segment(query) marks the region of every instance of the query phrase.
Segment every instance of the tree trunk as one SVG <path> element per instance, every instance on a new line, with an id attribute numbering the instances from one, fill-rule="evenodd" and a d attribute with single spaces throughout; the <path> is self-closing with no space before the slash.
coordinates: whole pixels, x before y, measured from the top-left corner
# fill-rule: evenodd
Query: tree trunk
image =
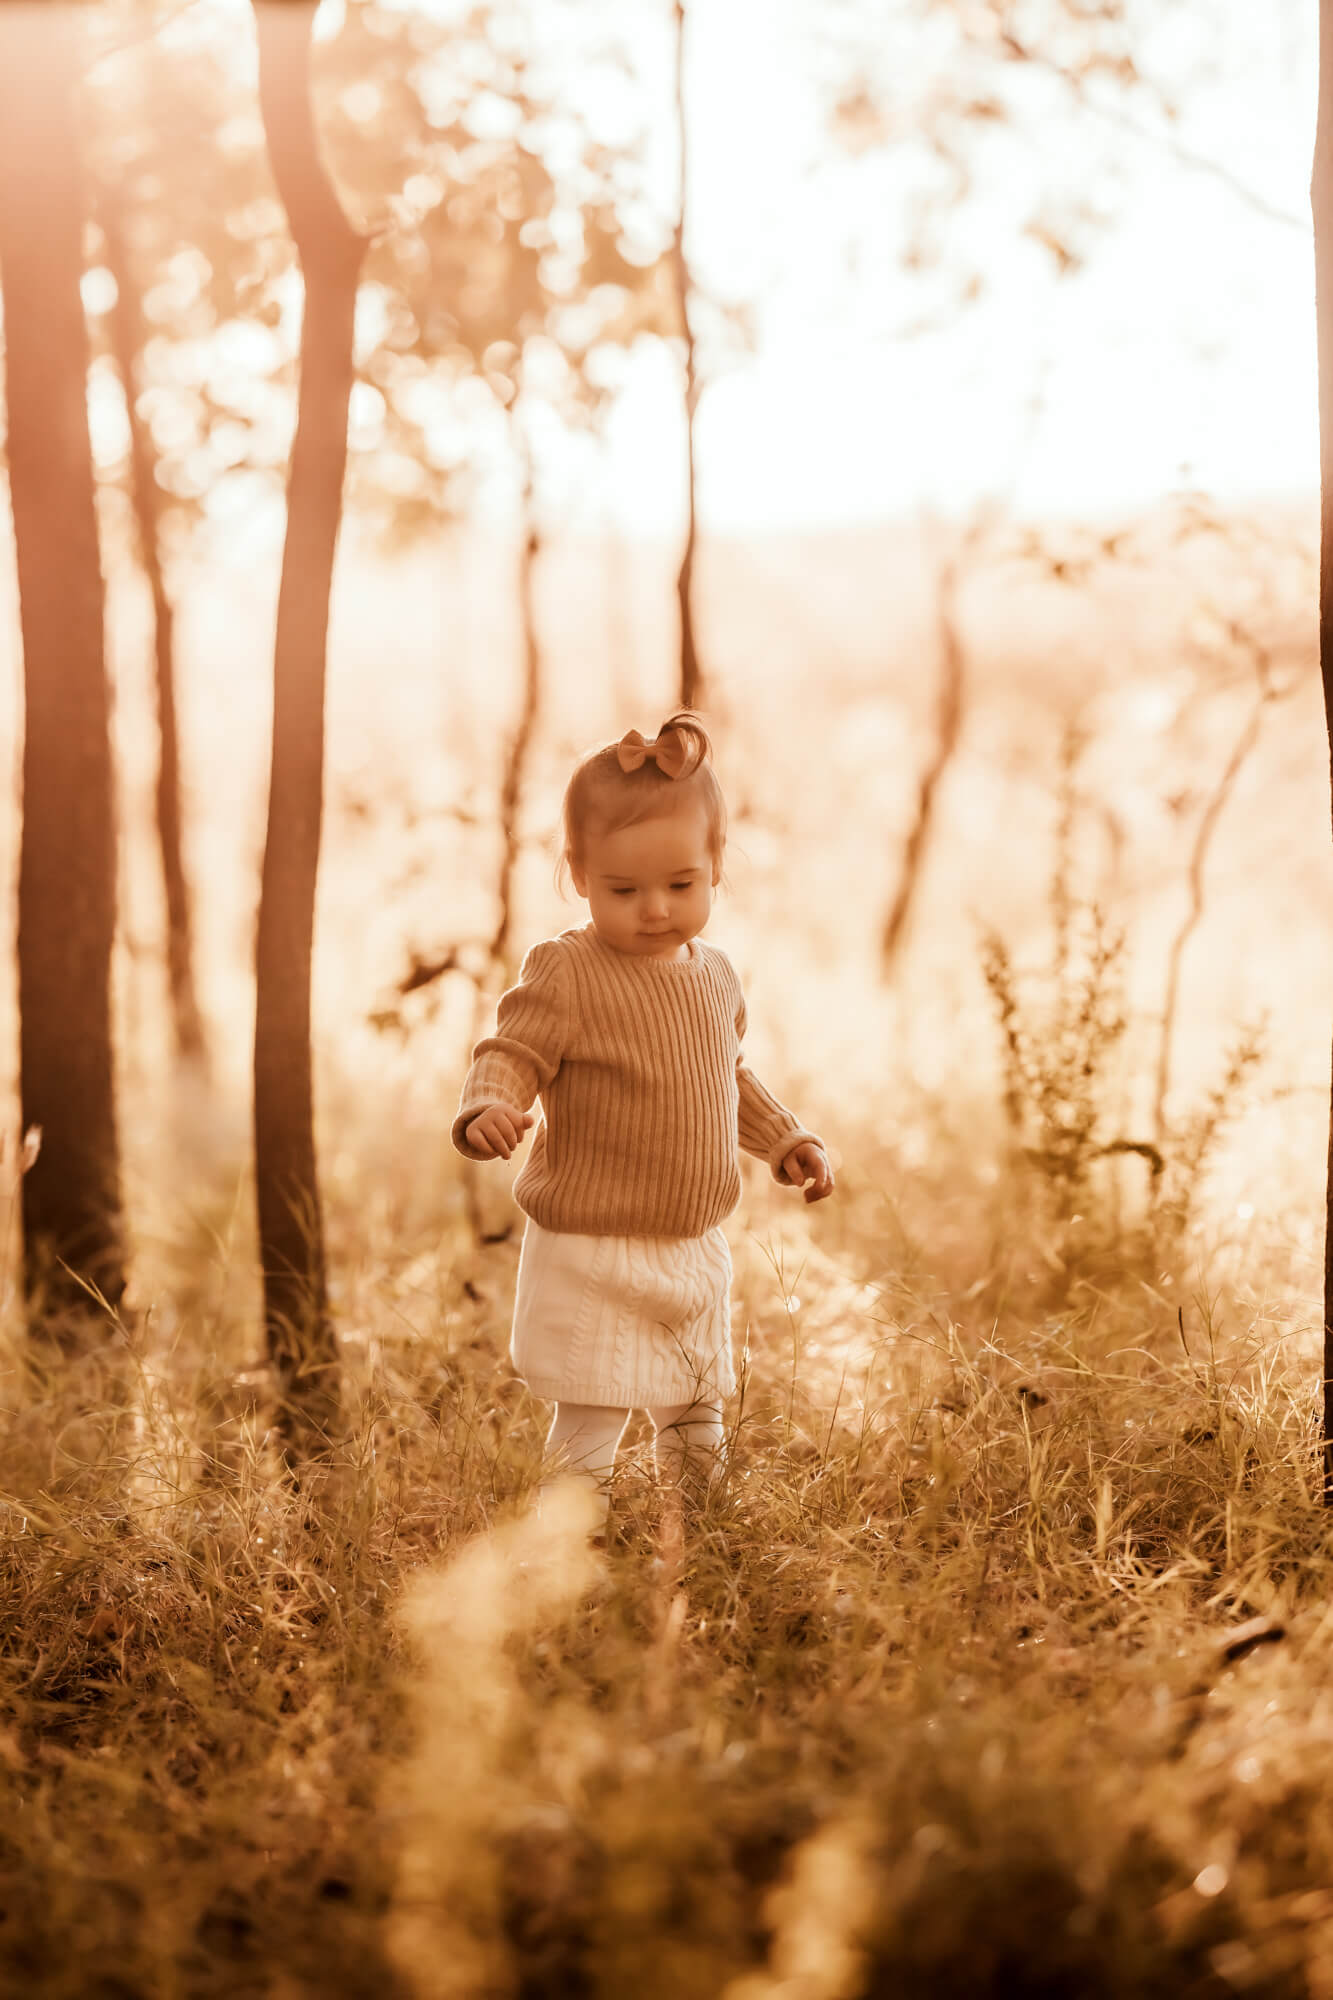
<path id="1" fill-rule="evenodd" d="M 534 501 L 534 472 L 531 449 L 527 438 L 520 433 L 519 446 L 524 465 L 518 583 L 522 627 L 524 664 L 520 708 L 507 751 L 500 798 L 501 858 L 497 894 L 498 907 L 497 922 L 490 944 L 490 956 L 508 984 L 514 971 L 512 945 L 513 887 L 520 846 L 519 813 L 527 761 L 540 703 L 541 648 L 538 634 L 534 583 L 540 540 Z"/>
<path id="2" fill-rule="evenodd" d="M 322 807 L 325 672 L 330 595 L 345 472 L 357 286 L 366 241 L 349 225 L 320 157 L 310 92 L 310 48 L 316 0 L 255 0 L 261 105 L 270 160 L 300 260 L 305 296 L 300 352 L 298 412 L 288 478 L 286 533 L 277 613 L 271 776 L 258 925 L 254 1092 L 257 1197 L 267 1343 L 282 1400 L 280 1422 L 290 1458 L 299 1460 L 319 1450 L 336 1432 L 341 1403 L 336 1337 L 328 1309 L 321 1208 L 314 1143 L 311 1039 L 311 968 Z"/>
<path id="3" fill-rule="evenodd" d="M 959 624 L 957 602 L 963 561 L 973 538 L 970 530 L 961 547 L 945 557 L 937 587 L 937 624 L 939 663 L 935 745 L 919 779 L 916 811 L 905 843 L 898 882 L 882 927 L 880 946 L 881 976 L 888 980 L 895 967 L 923 868 L 939 786 L 956 751 L 963 720 L 965 688 L 965 651 Z"/>
<path id="4" fill-rule="evenodd" d="M 98 1315 L 97 1298 L 117 1307 L 125 1282 L 110 990 L 115 917 L 115 832 L 100 562 L 87 403 L 88 339 L 80 291 L 85 210 L 76 114 L 77 66 L 69 8 L 0 5 L 0 276 L 4 300 L 9 461 L 24 662 L 23 816 L 18 895 L 21 1113 L 24 1128 L 41 1127 L 40 1152 L 22 1184 L 25 1294 L 32 1326 L 71 1341 Z"/>
<path id="5" fill-rule="evenodd" d="M 679 162 L 677 214 L 673 240 L 673 255 L 681 327 L 685 350 L 685 406 L 687 461 L 687 531 L 677 582 L 680 624 L 680 666 L 679 705 L 696 709 L 702 700 L 703 684 L 696 644 L 694 616 L 694 569 L 697 533 L 696 417 L 699 397 L 696 346 L 690 316 L 692 284 L 685 248 L 688 196 L 688 155 L 684 81 L 685 25 L 685 0 L 675 0 L 675 99 Z"/>
<path id="6" fill-rule="evenodd" d="M 155 813 L 165 898 L 168 989 L 177 1055 L 201 1070 L 206 1067 L 206 1048 L 195 983 L 191 900 L 183 858 L 175 672 L 173 606 L 165 584 L 161 551 L 159 491 L 152 437 L 137 407 L 138 372 L 145 334 L 140 291 L 113 191 L 106 194 L 100 213 L 107 263 L 116 283 L 117 297 L 110 323 L 112 349 L 125 391 L 130 440 L 129 492 L 143 568 L 151 594 L 159 750 Z"/>
<path id="7" fill-rule="evenodd" d="M 1314 236 L 1320 439 L 1321 504 L 1319 615 L 1319 652 L 1331 765 L 1333 761 L 1333 0 L 1320 0 L 1318 111 L 1311 193 Z M 1324 1503 L 1333 1506 L 1333 1104 L 1331 1100 L 1325 1222 L 1324 1267 L 1322 1450 Z"/>
<path id="8" fill-rule="evenodd" d="M 517 582 L 523 645 L 523 672 L 519 710 L 506 753 L 499 803 L 500 857 L 497 886 L 497 922 L 488 944 L 488 957 L 503 986 L 511 984 L 516 969 L 512 944 L 514 883 L 520 850 L 519 818 L 524 778 L 541 701 L 541 654 L 534 584 L 541 539 L 536 513 L 534 467 L 531 446 L 515 405 L 512 427 L 523 465 Z M 511 1222 L 494 1230 L 485 1219 L 481 1173 L 474 1168 L 465 1173 L 463 1182 L 465 1210 L 474 1240 L 482 1245 L 503 1241 L 510 1235 Z M 478 1039 L 485 1010 L 481 983 L 475 988 L 471 1040 Z"/>

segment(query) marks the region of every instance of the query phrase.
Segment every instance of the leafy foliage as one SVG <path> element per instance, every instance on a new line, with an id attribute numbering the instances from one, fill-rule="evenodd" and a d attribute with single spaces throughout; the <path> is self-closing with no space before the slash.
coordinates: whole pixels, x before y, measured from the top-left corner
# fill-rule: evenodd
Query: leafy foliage
<path id="1" fill-rule="evenodd" d="M 615 386 L 614 349 L 679 333 L 679 313 L 666 256 L 670 228 L 645 203 L 634 137 L 610 144 L 595 136 L 572 93 L 569 64 L 532 62 L 531 37 L 513 42 L 507 9 L 473 8 L 460 20 L 364 3 L 346 8 L 338 34 L 319 45 L 317 104 L 324 140 L 349 213 L 373 235 L 358 315 L 362 350 L 350 434 L 349 503 L 399 542 L 454 515 L 496 451 L 485 417 L 512 406 L 521 381 L 562 426 L 595 424 Z M 89 47 L 88 94 L 99 205 L 116 204 L 151 327 L 140 403 L 151 429 L 173 542 L 281 487 L 290 433 L 299 286 L 291 247 L 269 177 L 246 40 L 225 19 L 183 41 L 113 9 L 96 17 Z M 121 447 L 104 444 L 106 478 L 123 478 Z M 96 323 L 110 276 L 101 266 L 90 293 Z"/>

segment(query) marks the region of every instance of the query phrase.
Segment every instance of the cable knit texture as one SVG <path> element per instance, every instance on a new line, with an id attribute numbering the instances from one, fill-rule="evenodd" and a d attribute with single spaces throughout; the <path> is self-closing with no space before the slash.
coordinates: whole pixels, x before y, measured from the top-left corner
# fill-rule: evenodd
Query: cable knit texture
<path id="1" fill-rule="evenodd" d="M 519 983 L 501 996 L 495 1033 L 477 1043 L 452 1131 L 454 1146 L 468 1158 L 482 1158 L 465 1139 L 466 1126 L 491 1104 L 525 1112 L 539 1095 L 544 1113 L 514 1187 L 515 1200 L 528 1216 L 545 1229 L 590 1235 L 703 1236 L 733 1210 L 741 1196 L 737 1145 L 768 1163 L 775 1176 L 793 1145 L 816 1138 L 757 1080 L 740 1055 L 747 1014 L 738 976 L 725 953 L 695 938 L 684 961 L 630 956 L 602 943 L 590 923 L 532 947 L 521 966 Z"/>

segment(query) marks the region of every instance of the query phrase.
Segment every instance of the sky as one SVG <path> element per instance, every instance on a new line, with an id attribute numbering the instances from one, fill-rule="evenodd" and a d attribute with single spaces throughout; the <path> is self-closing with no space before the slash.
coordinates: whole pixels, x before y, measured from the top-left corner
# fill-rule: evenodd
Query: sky
<path id="1" fill-rule="evenodd" d="M 1227 502 L 1313 494 L 1318 478 L 1312 257 L 1307 190 L 1315 113 L 1316 8 L 1298 0 L 1129 0 L 1150 26 L 1138 49 L 1146 72 L 1173 94 L 1179 114 L 1169 129 L 1147 99 L 1107 88 L 1089 110 L 1059 80 L 1010 63 L 999 81 L 1021 115 L 978 140 L 971 191 L 938 218 L 939 262 L 914 276 L 903 266 L 913 202 L 933 172 L 922 105 L 961 74 L 955 26 L 966 0 L 688 0 L 689 257 L 702 288 L 750 312 L 754 351 L 707 359 L 697 425 L 698 500 L 703 530 L 730 535 L 829 529 L 925 512 L 963 518 L 984 501 L 1030 517 L 1132 514 L 1182 490 L 1204 490 Z M 546 445 L 544 499 L 561 521 L 652 538 L 678 535 L 686 512 L 680 357 L 646 341 L 632 360 L 602 450 Z M 670 0 L 525 0 L 570 61 L 605 42 L 608 17 L 622 36 L 650 111 L 649 184 L 662 216 L 673 214 L 676 182 Z M 895 123 L 889 142 L 851 154 L 829 132 L 834 86 L 850 65 L 847 37 L 833 42 L 830 19 L 851 27 L 887 90 Z M 1062 226 L 1072 208 L 1084 261 L 1068 276 L 1026 230 L 1033 217 Z M 319 32 L 336 34 L 343 0 L 322 0 Z M 250 32 L 245 0 L 201 0 L 201 8 L 232 11 Z M 467 0 L 395 0 L 456 15 Z M 979 296 L 962 305 L 955 294 L 970 274 Z M 509 504 L 506 473 L 491 504 Z"/>
<path id="2" fill-rule="evenodd" d="M 906 338 L 895 327 L 913 316 L 900 260 L 906 179 L 902 145 L 839 161 L 827 138 L 826 65 L 812 49 L 809 7 L 792 0 L 714 0 L 694 9 L 687 83 L 692 153 L 692 254 L 704 282 L 753 301 L 761 334 L 757 354 L 707 387 L 698 420 L 700 512 L 720 533 L 831 527 L 926 508 L 950 516 L 994 497 L 1020 513 L 1116 513 L 1151 505 L 1185 487 L 1231 500 L 1314 491 L 1318 476 L 1312 254 L 1306 217 L 1314 114 L 1316 10 L 1293 0 L 1206 0 L 1179 5 L 1149 54 L 1181 104 L 1173 132 L 1137 108 L 1129 131 L 1114 113 L 1075 112 L 1063 84 L 1032 94 L 1034 143 L 998 137 L 977 192 L 949 226 L 950 255 L 962 248 L 984 279 L 982 298 Z M 682 506 L 677 380 L 668 356 L 643 356 L 614 423 L 608 503 L 626 528 L 649 534 L 671 530 Z M 1100 212 L 1084 270 L 1064 279 L 1020 230 L 1031 200 L 1073 198 L 1087 185 Z M 867 6 L 904 33 L 908 4 Z M 1242 199 L 1210 162 L 1255 196 Z"/>

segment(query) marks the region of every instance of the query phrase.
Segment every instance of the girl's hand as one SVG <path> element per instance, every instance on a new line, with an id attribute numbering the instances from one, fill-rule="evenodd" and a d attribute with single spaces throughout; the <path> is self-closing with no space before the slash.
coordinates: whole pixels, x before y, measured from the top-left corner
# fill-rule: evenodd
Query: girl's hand
<path id="1" fill-rule="evenodd" d="M 521 1140 L 524 1133 L 534 1122 L 532 1114 L 516 1112 L 503 1105 L 490 1106 L 469 1123 L 465 1130 L 465 1137 L 469 1145 L 485 1158 L 501 1157 L 507 1160 Z"/>
<path id="2" fill-rule="evenodd" d="M 832 1193 L 835 1185 L 832 1171 L 826 1155 L 821 1147 L 810 1141 L 804 1141 L 794 1148 L 783 1161 L 783 1177 L 790 1186 L 804 1186 L 804 1200 L 808 1203 L 819 1201 Z"/>

